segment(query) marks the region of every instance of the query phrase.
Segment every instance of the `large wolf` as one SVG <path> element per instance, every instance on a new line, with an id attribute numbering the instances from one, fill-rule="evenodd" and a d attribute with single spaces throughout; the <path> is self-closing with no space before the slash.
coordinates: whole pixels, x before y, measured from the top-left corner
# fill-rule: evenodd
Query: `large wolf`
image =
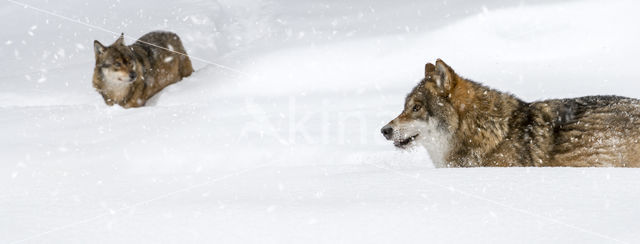
<path id="1" fill-rule="evenodd" d="M 406 98 L 404 108 L 401 114 L 383 127 L 381 131 L 385 138 L 393 141 L 395 146 L 404 149 L 417 144 L 425 147 L 436 167 L 525 166 L 614 167 L 640 167 L 640 100 L 616 96 L 591 96 L 569 99 L 557 99 L 528 103 L 509 94 L 488 88 L 480 84 L 459 76 L 442 60 L 438 59 L 435 65 L 427 63 L 425 67 L 425 77 L 411 92 Z"/>
<path id="2" fill-rule="evenodd" d="M 144 35 L 133 44 L 127 47 L 124 42 L 124 33 L 119 37 L 115 43 L 110 46 L 106 47 L 96 40 L 94 44 L 94 49 L 96 60 L 93 77 L 93 86 L 102 96 L 106 104 L 110 105 L 117 104 L 126 108 L 144 106 L 147 100 L 164 88 L 190 75 L 193 71 L 191 62 L 179 38 L 176 34 L 169 32 L 155 31 Z"/>

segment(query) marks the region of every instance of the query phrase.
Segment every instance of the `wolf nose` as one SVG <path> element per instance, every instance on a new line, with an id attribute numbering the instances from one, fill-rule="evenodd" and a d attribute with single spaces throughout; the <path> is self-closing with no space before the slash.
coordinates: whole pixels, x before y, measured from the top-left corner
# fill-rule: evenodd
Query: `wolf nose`
<path id="1" fill-rule="evenodd" d="M 381 132 L 386 139 L 389 140 L 392 138 L 393 132 L 393 128 L 391 126 L 387 125 L 381 129 Z"/>
<path id="2" fill-rule="evenodd" d="M 134 72 L 130 72 L 129 74 L 130 80 L 135 80 L 136 76 L 136 73 Z"/>

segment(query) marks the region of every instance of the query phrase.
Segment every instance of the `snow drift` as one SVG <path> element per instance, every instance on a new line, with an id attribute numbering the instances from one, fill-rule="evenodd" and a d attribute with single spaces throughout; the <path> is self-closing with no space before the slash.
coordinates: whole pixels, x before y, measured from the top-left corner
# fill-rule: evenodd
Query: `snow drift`
<path id="1" fill-rule="evenodd" d="M 5 60 L 0 68 L 0 156 L 0 242 L 84 243 L 89 242 L 286 242 L 543 243 L 631 243 L 640 241 L 638 232 L 640 171 L 633 169 L 433 169 L 424 149 L 406 153 L 395 151 L 378 133 L 379 128 L 401 111 L 404 95 L 420 80 L 424 63 L 442 57 L 462 75 L 528 100 L 596 94 L 616 94 L 640 98 L 637 71 L 640 37 L 638 3 L 631 1 L 518 2 L 494 1 L 489 3 L 356 1 L 341 3 L 326 1 L 165 1 L 152 4 L 141 1 L 89 2 L 68 0 L 52 2 L 31 1 L 26 4 L 85 23 L 79 24 L 10 1 L 0 4 L 0 13 L 5 23 L 0 51 Z M 156 28 L 179 33 L 191 55 L 208 62 L 194 62 L 197 73 L 160 93 L 148 107 L 128 110 L 105 106 L 90 84 L 93 67 L 92 40 L 109 43 L 117 37 L 86 24 L 137 37 Z M 219 63 L 241 72 L 220 68 Z"/>

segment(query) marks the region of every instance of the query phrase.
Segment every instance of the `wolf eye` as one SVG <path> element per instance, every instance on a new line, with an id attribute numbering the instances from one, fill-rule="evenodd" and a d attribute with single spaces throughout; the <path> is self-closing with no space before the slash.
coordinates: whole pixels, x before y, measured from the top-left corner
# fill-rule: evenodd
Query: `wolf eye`
<path id="1" fill-rule="evenodd" d="M 413 112 L 417 112 L 422 108 L 421 105 L 416 104 L 416 105 L 413 106 L 412 110 Z"/>
<path id="2" fill-rule="evenodd" d="M 114 62 L 114 67 L 118 68 L 121 67 L 122 64 L 120 62 L 116 62 L 115 64 Z"/>

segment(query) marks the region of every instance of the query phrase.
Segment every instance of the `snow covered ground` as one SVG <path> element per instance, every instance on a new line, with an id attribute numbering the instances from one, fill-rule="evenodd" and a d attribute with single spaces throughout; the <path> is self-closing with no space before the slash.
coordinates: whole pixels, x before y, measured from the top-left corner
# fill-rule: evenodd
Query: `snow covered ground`
<path id="1" fill-rule="evenodd" d="M 640 98 L 638 59 L 640 55 L 639 3 L 632 1 L 428 1 L 232 0 L 121 1 L 1 1 L 2 32 L 0 44 L 0 114 L 0 243 L 497 243 L 640 243 L 640 169 L 509 168 L 434 169 L 425 151 L 399 152 L 379 135 L 379 128 L 400 112 L 405 94 L 420 80 L 425 62 L 442 58 L 462 75 L 530 100 L 597 94 L 615 94 Z M 92 42 L 112 43 L 120 32 L 135 38 L 155 29 L 172 30 L 181 36 L 198 72 L 158 94 L 148 107 L 128 110 L 106 106 L 90 84 L 94 61 Z"/>

